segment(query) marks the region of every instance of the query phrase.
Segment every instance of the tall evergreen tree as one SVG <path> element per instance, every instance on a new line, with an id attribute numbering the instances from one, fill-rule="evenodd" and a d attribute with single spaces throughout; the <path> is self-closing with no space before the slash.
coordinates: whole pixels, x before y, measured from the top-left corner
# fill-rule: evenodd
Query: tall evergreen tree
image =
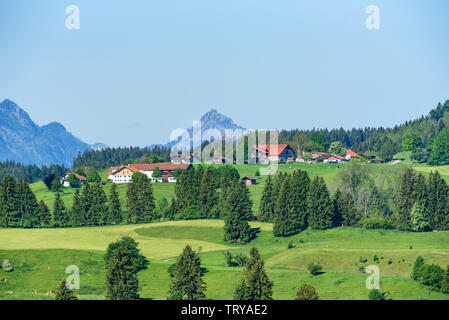
<path id="1" fill-rule="evenodd" d="M 334 219 L 334 225 L 337 226 L 341 225 L 348 226 L 357 226 L 359 221 L 361 217 L 356 205 L 353 197 L 351 193 L 347 192 L 343 193 L 338 189 L 334 196 L 334 208 L 335 212 Z"/>
<path id="2" fill-rule="evenodd" d="M 247 191 L 247 188 L 242 180 L 239 182 L 234 180 L 226 194 L 226 200 L 223 211 L 225 215 L 224 237 L 225 241 L 245 243 L 251 240 L 254 234 L 247 221 L 252 214 L 252 202 Z"/>
<path id="3" fill-rule="evenodd" d="M 234 295 L 234 299 L 239 300 L 272 300 L 272 288 L 273 284 L 270 280 L 264 269 L 264 263 L 260 256 L 259 252 L 256 248 L 252 248 L 250 252 L 250 258 L 246 264 L 246 268 L 244 277 L 241 282 L 236 289 Z"/>
<path id="4" fill-rule="evenodd" d="M 178 299 L 193 300 L 201 300 L 205 298 L 206 285 L 202 278 L 203 271 L 201 267 L 201 260 L 198 254 L 188 245 L 184 249 L 180 257 L 178 258 L 173 272 L 174 278 L 171 283 L 169 293 Z"/>
<path id="5" fill-rule="evenodd" d="M 17 185 L 18 194 L 19 214 L 21 218 L 21 223 L 22 227 L 31 228 L 39 226 L 38 203 L 36 197 L 29 186 L 28 182 L 25 177 L 25 179 L 19 181 Z"/>
<path id="6" fill-rule="evenodd" d="M 274 217 L 274 221 L 273 234 L 276 236 L 288 236 L 296 233 L 299 231 L 295 225 L 293 225 L 294 221 L 290 221 L 289 213 L 288 200 L 292 193 L 291 189 L 290 178 L 284 179 L 280 190 L 279 195 L 275 204 Z"/>
<path id="7" fill-rule="evenodd" d="M 0 185 L 0 226 L 5 227 L 19 227 L 21 222 L 21 218 L 19 208 L 19 200 L 17 183 L 15 179 L 11 176 L 7 175 L 3 179 Z"/>
<path id="8" fill-rule="evenodd" d="M 264 189 L 262 193 L 260 207 L 259 212 L 259 216 L 260 220 L 265 221 L 272 221 L 274 217 L 274 211 L 276 196 L 273 192 L 273 184 L 271 176 L 268 176 L 265 182 Z"/>
<path id="9" fill-rule="evenodd" d="M 444 293 L 449 293 L 449 266 L 447 266 L 446 271 L 443 276 L 443 278 L 440 285 L 441 285 L 441 291 Z"/>
<path id="10" fill-rule="evenodd" d="M 109 216 L 108 221 L 115 224 L 120 224 L 123 220 L 122 211 L 116 184 L 114 182 L 111 186 L 109 195 L 108 214 Z"/>
<path id="11" fill-rule="evenodd" d="M 219 205 L 220 211 L 220 215 L 223 219 L 225 217 L 225 213 L 227 200 L 228 193 L 229 193 L 232 187 L 232 184 L 234 180 L 232 176 L 231 171 L 226 167 L 222 170 L 221 174 L 220 183 Z"/>
<path id="12" fill-rule="evenodd" d="M 422 274 L 422 268 L 425 264 L 424 259 L 420 256 L 419 255 L 415 261 L 412 273 L 412 277 L 414 280 L 418 280 L 421 278 Z"/>
<path id="13" fill-rule="evenodd" d="M 430 228 L 433 230 L 447 230 L 449 226 L 447 219 L 448 217 L 448 207 L 449 189 L 447 184 L 443 178 L 440 175 L 438 171 L 430 173 L 428 183 L 428 188 L 427 215 L 426 219 L 429 223 Z"/>
<path id="14" fill-rule="evenodd" d="M 309 213 L 309 218 L 308 222 L 310 226 L 314 229 L 323 229 L 332 228 L 334 221 L 334 212 L 333 203 L 330 198 L 328 190 L 324 180 L 322 177 L 315 177 L 312 181 L 310 185 L 309 194 L 307 200 L 308 207 Z"/>
<path id="15" fill-rule="evenodd" d="M 125 248 L 119 246 L 112 251 L 112 255 L 107 264 L 106 289 L 106 298 L 110 300 L 135 300 L 139 299 L 138 288 L 139 285 L 137 275 L 137 270 L 135 265 L 129 254 Z"/>
<path id="16" fill-rule="evenodd" d="M 39 225 L 42 227 L 50 227 L 52 222 L 51 220 L 52 220 L 51 214 L 49 209 L 43 200 L 42 199 L 39 203 L 39 209 L 38 207 L 39 217 Z"/>
<path id="17" fill-rule="evenodd" d="M 74 290 L 69 289 L 66 284 L 66 279 L 65 279 L 63 280 L 62 280 L 58 288 L 55 293 L 55 300 L 78 300 L 73 291 Z"/>
<path id="18" fill-rule="evenodd" d="M 216 189 L 216 184 L 214 172 L 211 168 L 207 168 L 204 172 L 201 183 L 200 187 L 199 198 L 200 207 L 202 212 L 205 217 L 212 218 L 218 218 L 212 216 L 213 211 L 212 210 L 218 203 L 218 195 Z"/>
<path id="19" fill-rule="evenodd" d="M 80 226 L 84 225 L 85 212 L 84 211 L 85 206 L 82 202 L 82 200 L 79 189 L 77 188 L 74 193 L 73 202 L 71 210 L 71 220 L 72 226 Z"/>
<path id="20" fill-rule="evenodd" d="M 153 194 L 153 190 L 152 186 L 151 181 L 146 175 L 141 175 L 138 184 L 138 201 L 139 207 L 138 214 L 136 218 L 136 223 L 147 223 L 153 221 L 155 218 L 155 200 Z"/>
<path id="21" fill-rule="evenodd" d="M 126 192 L 127 200 L 127 222 L 130 223 L 135 223 L 139 214 L 139 200 L 138 202 L 139 197 L 137 185 L 138 184 L 133 181 L 127 184 L 127 194 Z M 133 179 L 134 177 L 136 175 L 133 175 Z"/>
<path id="22" fill-rule="evenodd" d="M 91 193 L 89 198 L 90 202 L 88 204 L 86 225 L 92 226 L 99 225 L 104 225 L 111 222 L 108 219 L 108 215 L 107 198 L 105 193 L 100 183 L 91 183 L 90 191 Z"/>
<path id="23" fill-rule="evenodd" d="M 53 211 L 53 226 L 56 227 L 65 227 L 70 226 L 70 217 L 67 211 L 63 201 L 59 192 L 57 192 L 55 197 Z"/>

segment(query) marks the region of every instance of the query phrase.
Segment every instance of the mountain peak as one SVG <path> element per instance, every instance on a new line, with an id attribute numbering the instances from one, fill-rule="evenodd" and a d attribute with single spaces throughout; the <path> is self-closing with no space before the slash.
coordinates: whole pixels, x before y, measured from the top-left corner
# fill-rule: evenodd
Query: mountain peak
<path id="1" fill-rule="evenodd" d="M 234 121 L 230 118 L 220 113 L 215 109 L 211 109 L 201 117 L 201 124 L 203 129 L 216 129 L 220 130 L 227 129 L 240 129 L 244 130 L 245 128 L 234 123 Z"/>

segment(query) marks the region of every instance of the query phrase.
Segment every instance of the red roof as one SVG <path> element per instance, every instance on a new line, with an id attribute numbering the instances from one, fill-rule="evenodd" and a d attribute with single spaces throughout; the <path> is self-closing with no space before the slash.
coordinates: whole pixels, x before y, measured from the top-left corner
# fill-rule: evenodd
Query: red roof
<path id="1" fill-rule="evenodd" d="M 251 176 L 246 176 L 241 179 L 243 180 L 256 180 L 256 178 Z"/>
<path id="2" fill-rule="evenodd" d="M 352 157 L 360 157 L 359 155 L 349 149 L 346 149 L 346 155 L 350 155 Z"/>
<path id="3" fill-rule="evenodd" d="M 79 180 L 84 181 L 86 180 L 86 177 L 83 176 L 76 173 L 74 173 L 75 177 Z"/>
<path id="4" fill-rule="evenodd" d="M 366 157 L 376 157 L 374 154 L 370 153 L 363 153 L 362 155 Z"/>
<path id="5" fill-rule="evenodd" d="M 123 166 L 112 166 L 114 167 L 110 167 L 108 170 L 108 174 L 111 174 L 121 168 Z"/>
<path id="6" fill-rule="evenodd" d="M 259 151 L 267 153 L 268 156 L 279 156 L 288 146 L 288 144 L 272 144 L 268 145 L 258 145 L 255 147 L 257 151 Z"/>
<path id="7" fill-rule="evenodd" d="M 128 168 L 135 171 L 153 171 L 157 166 L 160 170 L 165 171 L 173 171 L 179 168 L 184 170 L 188 169 L 191 165 L 192 164 L 183 164 L 163 163 L 155 163 L 153 164 L 132 164 L 128 165 Z"/>

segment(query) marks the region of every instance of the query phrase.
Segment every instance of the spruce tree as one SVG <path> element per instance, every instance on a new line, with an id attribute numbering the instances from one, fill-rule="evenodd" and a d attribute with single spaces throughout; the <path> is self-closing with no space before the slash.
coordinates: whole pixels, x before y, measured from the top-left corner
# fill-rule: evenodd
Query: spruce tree
<path id="1" fill-rule="evenodd" d="M 72 226 L 80 226 L 84 225 L 85 212 L 84 211 L 84 205 L 83 205 L 79 189 L 77 188 L 74 193 L 73 202 L 71 210 L 71 216 Z"/>
<path id="2" fill-rule="evenodd" d="M 56 227 L 66 227 L 70 225 L 70 217 L 67 211 L 63 201 L 59 192 L 57 192 L 55 197 L 53 209 L 53 226 Z"/>
<path id="3" fill-rule="evenodd" d="M 17 185 L 18 194 L 19 214 L 21 218 L 21 226 L 27 228 L 33 228 L 39 226 L 38 203 L 36 197 L 32 191 L 26 179 L 19 181 Z"/>
<path id="4" fill-rule="evenodd" d="M 289 216 L 288 198 L 291 196 L 291 189 L 290 179 L 286 177 L 283 181 L 282 185 L 280 189 L 279 195 L 275 204 L 274 215 L 274 219 L 273 234 L 276 236 L 288 236 L 297 233 L 295 226 L 292 226 L 293 221 L 290 221 Z"/>
<path id="5" fill-rule="evenodd" d="M 111 186 L 109 194 L 108 212 L 109 218 L 108 216 L 108 220 L 110 223 L 119 224 L 123 221 L 122 211 L 118 193 L 117 188 L 117 186 L 114 182 Z"/>
<path id="6" fill-rule="evenodd" d="M 259 219 L 262 221 L 273 221 L 274 216 L 275 198 L 276 198 L 273 192 L 273 184 L 271 176 L 268 176 L 265 182 L 265 184 L 264 189 L 262 193 L 260 206 L 259 213 Z"/>
<path id="7" fill-rule="evenodd" d="M 3 179 L 0 185 L 0 227 L 19 227 L 21 222 L 21 218 L 19 208 L 19 200 L 17 183 L 15 179 L 11 176 L 7 175 Z"/>
<path id="8" fill-rule="evenodd" d="M 192 300 L 201 300 L 205 298 L 206 285 L 202 278 L 203 271 L 201 267 L 201 260 L 198 254 L 188 245 L 184 249 L 182 254 L 177 260 L 173 273 L 174 278 L 171 283 L 169 293 L 174 297 L 178 297 L 179 299 Z"/>
<path id="9" fill-rule="evenodd" d="M 212 215 L 213 211 L 212 210 L 218 203 L 218 195 L 216 189 L 216 184 L 214 172 L 211 168 L 207 168 L 204 172 L 200 186 L 199 199 L 200 206 L 203 216 L 209 218 L 218 218 L 213 216 Z"/>
<path id="10" fill-rule="evenodd" d="M 449 266 L 447 266 L 446 271 L 443 276 L 443 279 L 441 281 L 441 291 L 444 293 L 449 293 Z"/>
<path id="11" fill-rule="evenodd" d="M 273 284 L 270 280 L 264 269 L 264 263 L 260 256 L 259 252 L 256 248 L 252 248 L 250 252 L 250 258 L 246 264 L 246 268 L 245 272 L 244 277 L 241 282 L 236 289 L 234 293 L 234 299 L 239 300 L 272 300 L 272 288 Z"/>
<path id="12" fill-rule="evenodd" d="M 52 222 L 51 221 L 52 219 L 50 211 L 47 206 L 43 200 L 42 199 L 39 203 L 38 211 L 39 213 L 39 223 L 40 227 L 50 227 Z"/>
<path id="13" fill-rule="evenodd" d="M 223 211 L 225 215 L 224 237 L 225 241 L 243 243 L 245 243 L 251 240 L 253 236 L 253 231 L 250 227 L 247 221 L 252 214 L 251 208 L 252 206 L 252 202 L 247 191 L 247 188 L 242 181 L 239 182 L 234 180 L 226 194 L 226 199 Z"/>
<path id="14" fill-rule="evenodd" d="M 104 225 L 109 223 L 108 218 L 108 213 L 107 198 L 103 188 L 100 183 L 91 183 L 90 192 L 91 193 L 89 198 L 90 202 L 88 204 L 87 214 L 86 225 L 93 226 Z"/>
<path id="15" fill-rule="evenodd" d="M 310 184 L 310 179 L 306 171 L 300 170 L 298 169 L 293 172 L 290 181 L 292 193 L 289 199 L 289 216 L 292 221 L 295 221 L 294 225 L 295 231 L 301 231 L 306 229 L 308 225 L 308 215 L 307 200 Z"/>
<path id="16" fill-rule="evenodd" d="M 129 254 L 125 248 L 119 246 L 112 251 L 112 255 L 107 264 L 106 289 L 106 298 L 110 300 L 139 300 L 137 270 Z"/>
<path id="17" fill-rule="evenodd" d="M 138 181 L 138 201 L 139 211 L 138 209 L 135 223 L 147 223 L 153 221 L 155 218 L 155 200 L 153 194 L 153 190 L 151 180 L 145 175 L 141 175 Z"/>
<path id="18" fill-rule="evenodd" d="M 128 183 L 126 197 L 127 195 L 127 222 L 130 223 L 136 223 L 137 217 L 140 215 L 138 211 L 139 211 L 139 198 L 137 184 L 135 181 L 131 181 L 133 182 Z"/>
<path id="19" fill-rule="evenodd" d="M 314 229 L 323 229 L 332 228 L 334 221 L 334 212 L 333 203 L 330 198 L 328 190 L 323 178 L 321 177 L 315 177 L 312 181 L 310 185 L 309 194 L 307 200 L 309 215 L 308 224 Z"/>
<path id="20" fill-rule="evenodd" d="M 334 219 L 334 225 L 339 226 L 337 225 L 350 226 L 357 226 L 360 219 L 360 213 L 358 210 L 353 197 L 351 193 L 347 192 L 343 193 L 338 189 L 334 197 L 334 208 L 335 212 Z"/>
<path id="21" fill-rule="evenodd" d="M 66 279 L 65 279 L 63 280 L 62 280 L 58 288 L 55 293 L 55 300 L 78 300 L 73 291 L 74 290 L 69 289 L 66 284 Z"/>
<path id="22" fill-rule="evenodd" d="M 419 280 L 422 276 L 422 268 L 425 264 L 424 259 L 420 256 L 419 255 L 415 261 L 412 273 L 412 278 L 415 280 Z"/>
<path id="23" fill-rule="evenodd" d="M 302 284 L 298 289 L 296 293 L 294 301 L 295 300 L 319 300 L 319 296 L 314 287 L 310 285 L 306 284 Z"/>
<path id="24" fill-rule="evenodd" d="M 122 248 L 128 255 L 132 261 L 134 266 L 136 267 L 136 271 L 138 272 L 146 269 L 149 263 L 145 256 L 142 255 L 138 247 L 138 243 L 132 238 L 128 236 L 125 236 L 120 239 L 116 241 L 109 244 L 104 257 L 107 266 L 108 265 L 113 256 L 113 251 L 117 248 Z"/>
<path id="25" fill-rule="evenodd" d="M 441 176 L 438 171 L 430 173 L 428 181 L 428 188 L 427 215 L 426 219 L 429 223 L 430 228 L 433 230 L 446 230 L 449 228 L 449 224 L 447 220 L 448 216 L 447 212 L 449 211 L 448 205 L 449 197 L 449 189 L 447 184 Z"/>
<path id="26" fill-rule="evenodd" d="M 231 174 L 230 170 L 228 170 L 226 166 L 222 171 L 221 175 L 220 184 L 219 205 L 220 211 L 220 215 L 223 219 L 225 216 L 225 212 L 227 200 L 227 196 L 231 189 L 232 188 L 232 184 L 234 180 Z"/>
<path id="27" fill-rule="evenodd" d="M 430 230 L 429 229 L 429 224 L 426 218 L 426 210 L 424 204 L 418 201 L 414 205 L 411 211 L 410 218 L 411 219 L 410 223 L 411 227 L 411 230 L 418 232 L 422 232 Z"/>

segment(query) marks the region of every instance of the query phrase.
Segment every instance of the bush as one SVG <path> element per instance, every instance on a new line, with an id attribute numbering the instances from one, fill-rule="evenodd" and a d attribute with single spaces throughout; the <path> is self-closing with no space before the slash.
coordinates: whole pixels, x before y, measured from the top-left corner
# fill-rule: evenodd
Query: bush
<path id="1" fill-rule="evenodd" d="M 295 246 L 293 243 L 289 242 L 287 248 L 290 249 L 294 248 Z"/>
<path id="2" fill-rule="evenodd" d="M 174 272 L 176 268 L 176 263 L 171 264 L 168 268 L 167 271 L 170 276 L 170 277 L 174 277 L 174 275 L 175 277 Z"/>
<path id="3" fill-rule="evenodd" d="M 361 263 L 365 263 L 369 260 L 365 257 L 360 256 L 360 261 Z"/>
<path id="4" fill-rule="evenodd" d="M 318 263 L 311 262 L 308 266 L 308 269 L 311 274 L 314 275 L 320 274 L 322 270 L 322 266 Z"/>
<path id="5" fill-rule="evenodd" d="M 369 300 L 391 300 L 389 296 L 389 292 L 380 292 L 380 291 L 376 289 L 372 289 L 369 294 Z"/>
<path id="6" fill-rule="evenodd" d="M 440 266 L 435 264 L 430 264 L 432 265 L 425 265 L 421 267 L 421 283 L 425 285 L 430 286 L 435 289 L 439 289 L 441 286 L 441 282 L 443 278 L 444 274 L 444 270 Z"/>
<path id="7" fill-rule="evenodd" d="M 368 229 L 393 229 L 393 225 L 391 221 L 387 219 L 383 218 L 380 218 L 373 217 L 369 218 L 363 218 L 360 220 L 360 224 L 363 228 Z"/>

